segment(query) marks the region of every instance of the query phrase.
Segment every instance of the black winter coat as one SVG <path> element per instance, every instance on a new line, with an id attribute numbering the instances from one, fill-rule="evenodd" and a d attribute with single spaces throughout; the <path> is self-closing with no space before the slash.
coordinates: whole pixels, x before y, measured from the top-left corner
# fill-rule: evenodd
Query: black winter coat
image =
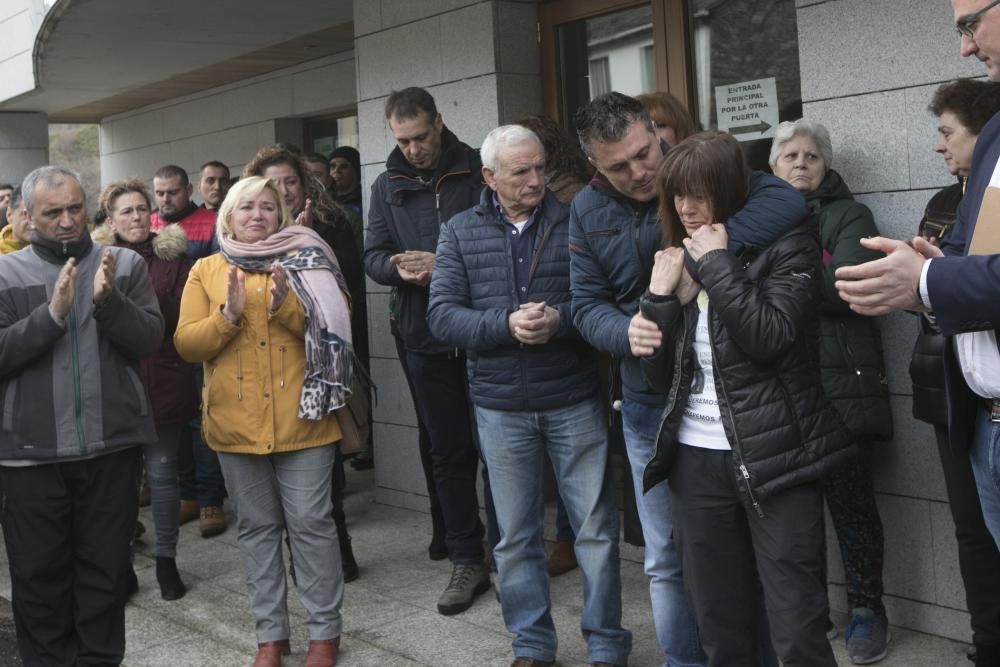
<path id="1" fill-rule="evenodd" d="M 598 394 L 598 381 L 595 351 L 581 339 L 572 322 L 569 267 L 568 228 L 569 209 L 548 191 L 533 222 L 534 244 L 526 302 L 543 302 L 560 312 L 560 329 L 545 345 L 523 345 L 512 337 L 507 318 L 521 303 L 516 292 L 510 229 L 499 217 L 492 200 L 492 190 L 486 188 L 478 206 L 454 217 L 442 227 L 431 290 L 428 315 L 431 331 L 437 339 L 466 350 L 471 398 L 475 404 L 495 410 L 544 410 L 570 406 Z"/>
<path id="2" fill-rule="evenodd" d="M 853 439 L 822 390 L 817 348 L 817 309 L 820 286 L 820 250 L 815 229 L 804 224 L 755 256 L 745 251 L 740 258 L 723 249 L 704 254 L 698 262 L 699 277 L 709 297 L 709 325 L 716 385 L 723 425 L 734 454 L 734 478 L 750 504 L 763 513 L 765 498 L 788 487 L 821 478 L 854 456 Z M 666 479 L 679 443 L 676 436 L 689 395 L 695 362 L 693 344 L 699 309 L 695 300 L 684 306 L 673 296 L 656 296 L 646 292 L 640 303 L 641 313 L 659 325 L 665 341 L 674 341 L 641 362 L 649 384 L 668 395 L 654 453 L 643 474 L 645 490 Z"/>
<path id="3" fill-rule="evenodd" d="M 884 254 L 861 247 L 860 238 L 879 236 L 871 211 L 864 205 L 856 201 L 838 173 L 830 169 L 817 190 L 805 196 L 807 204 L 817 217 L 823 256 L 822 285 L 822 304 L 820 326 L 820 357 L 824 390 L 853 434 L 861 437 L 891 440 L 893 424 L 881 337 L 877 320 L 854 313 L 840 297 L 835 286 L 835 272 L 839 267 L 856 265 L 880 258 Z"/>
<path id="4" fill-rule="evenodd" d="M 386 164 L 386 171 L 379 175 L 372 187 L 364 256 L 365 272 L 377 283 L 392 287 L 390 302 L 390 323 L 393 334 L 400 336 L 407 349 L 428 354 L 446 352 L 448 347 L 433 339 L 426 320 L 430 289 L 403 281 L 389 260 L 391 256 L 411 249 L 435 253 L 441 225 L 455 215 L 476 205 L 483 187 L 481 163 L 478 152 L 462 142 L 446 127 L 442 135 L 442 155 L 434 174 L 428 178 L 408 162 L 398 147 L 391 152 Z"/>
<path id="5" fill-rule="evenodd" d="M 912 415 L 917 419 L 932 424 L 946 426 L 948 422 L 944 361 L 943 357 L 947 338 L 929 328 L 925 318 L 920 317 L 921 328 L 915 343 L 909 369 L 913 387 Z M 920 235 L 946 236 L 954 225 L 958 207 L 963 197 L 964 184 L 960 181 L 935 194 L 928 203 L 918 230 Z"/>

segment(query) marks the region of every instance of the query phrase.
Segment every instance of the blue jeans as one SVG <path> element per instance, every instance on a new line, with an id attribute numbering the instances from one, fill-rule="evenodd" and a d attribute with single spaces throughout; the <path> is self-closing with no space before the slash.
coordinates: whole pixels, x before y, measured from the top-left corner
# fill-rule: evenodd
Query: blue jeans
<path id="1" fill-rule="evenodd" d="M 683 584 L 680 557 L 673 541 L 670 496 L 667 482 L 661 482 L 643 494 L 643 472 L 654 451 L 655 441 L 663 410 L 661 406 L 651 406 L 624 399 L 621 405 L 624 438 L 634 484 L 636 501 L 645 544 L 645 571 L 650 581 L 649 587 L 654 624 L 658 641 L 665 655 L 664 667 L 701 667 L 707 664 L 707 657 L 702 650 L 696 621 Z"/>
<path id="2" fill-rule="evenodd" d="M 1000 423 L 992 422 L 984 409 L 979 409 L 970 453 L 970 457 L 986 525 L 997 544 L 1000 548 Z"/>
<path id="3" fill-rule="evenodd" d="M 181 500 L 197 500 L 199 507 L 222 506 L 226 491 L 225 483 L 217 454 L 201 439 L 201 420 L 200 416 L 187 423 L 178 448 L 177 461 Z M 195 390 L 200 396 L 203 383 L 203 364 L 195 364 Z"/>
<path id="4" fill-rule="evenodd" d="M 570 407 L 538 411 L 504 411 L 475 407 L 482 451 L 488 467 L 501 538 L 494 552 L 499 575 L 499 590 L 506 627 L 516 635 L 513 644 L 514 656 L 554 661 L 558 642 L 552 618 L 543 537 L 543 458 L 547 452 L 576 537 L 575 550 L 583 581 L 583 603 L 581 627 L 591 661 L 625 665 L 631 649 L 631 633 L 621 627 L 621 588 L 618 543 L 618 517 L 613 502 L 612 480 L 607 461 L 607 427 L 602 407 L 596 398 Z"/>

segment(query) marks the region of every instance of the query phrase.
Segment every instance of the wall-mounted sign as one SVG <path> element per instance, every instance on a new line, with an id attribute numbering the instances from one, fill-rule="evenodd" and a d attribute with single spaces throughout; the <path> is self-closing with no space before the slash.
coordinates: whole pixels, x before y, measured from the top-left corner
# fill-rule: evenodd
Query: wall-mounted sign
<path id="1" fill-rule="evenodd" d="M 773 137 L 779 120 L 779 112 L 775 77 L 716 86 L 716 112 L 718 130 L 730 133 L 740 142 Z"/>

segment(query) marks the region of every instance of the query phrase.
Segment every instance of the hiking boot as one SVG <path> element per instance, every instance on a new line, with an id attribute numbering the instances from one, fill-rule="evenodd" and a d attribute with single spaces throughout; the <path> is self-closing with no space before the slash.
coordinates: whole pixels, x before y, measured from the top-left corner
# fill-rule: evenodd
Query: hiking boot
<path id="1" fill-rule="evenodd" d="M 554 543 L 552 551 L 549 556 L 547 564 L 547 569 L 550 577 L 559 576 L 579 567 L 575 554 L 573 540 L 559 540 Z"/>
<path id="2" fill-rule="evenodd" d="M 156 557 L 156 565 L 155 570 L 156 578 L 160 588 L 162 600 L 173 601 L 182 598 L 186 592 L 186 587 L 181 579 L 177 569 L 175 559 L 166 557 Z"/>
<path id="3" fill-rule="evenodd" d="M 200 530 L 202 538 L 209 538 L 221 534 L 226 530 L 227 526 L 223 508 L 220 506 L 207 506 L 200 509 Z"/>
<path id="4" fill-rule="evenodd" d="M 193 500 L 186 500 L 182 499 L 180 502 L 180 506 L 178 518 L 178 525 L 183 525 L 199 517 L 199 507 L 197 501 Z"/>
<path id="5" fill-rule="evenodd" d="M 490 582 L 486 566 L 482 562 L 454 564 L 451 580 L 439 599 L 437 607 L 439 612 L 443 615 L 454 615 L 462 612 L 469 608 L 477 596 L 489 590 Z"/>
<path id="6" fill-rule="evenodd" d="M 848 657 L 855 664 L 868 664 L 878 662 L 886 657 L 889 638 L 888 622 L 886 616 L 877 616 L 871 609 L 863 608 L 852 609 L 852 615 L 845 632 L 845 637 Z"/>

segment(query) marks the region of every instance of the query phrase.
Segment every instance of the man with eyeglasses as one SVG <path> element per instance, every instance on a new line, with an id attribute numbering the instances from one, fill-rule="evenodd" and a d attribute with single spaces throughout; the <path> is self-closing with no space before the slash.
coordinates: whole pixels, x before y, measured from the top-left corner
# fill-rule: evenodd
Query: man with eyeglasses
<path id="1" fill-rule="evenodd" d="M 867 247 L 887 253 L 886 258 L 837 270 L 839 293 L 857 313 L 879 315 L 898 310 L 924 311 L 949 339 L 945 356 L 950 441 L 953 447 L 967 449 L 973 466 L 986 523 L 994 539 L 1000 546 L 1000 351 L 995 332 L 1000 326 L 1000 236 L 993 231 L 1000 220 L 1000 161 L 1000 114 L 989 120 L 979 136 L 964 199 L 958 211 L 955 227 L 938 249 L 919 236 L 908 243 L 879 237 L 861 241 Z M 991 81 L 1000 81 L 1000 0 L 952 0 L 962 57 L 974 56 L 984 63 Z M 1000 665 L 1000 645 L 980 650 L 976 665 Z"/>

